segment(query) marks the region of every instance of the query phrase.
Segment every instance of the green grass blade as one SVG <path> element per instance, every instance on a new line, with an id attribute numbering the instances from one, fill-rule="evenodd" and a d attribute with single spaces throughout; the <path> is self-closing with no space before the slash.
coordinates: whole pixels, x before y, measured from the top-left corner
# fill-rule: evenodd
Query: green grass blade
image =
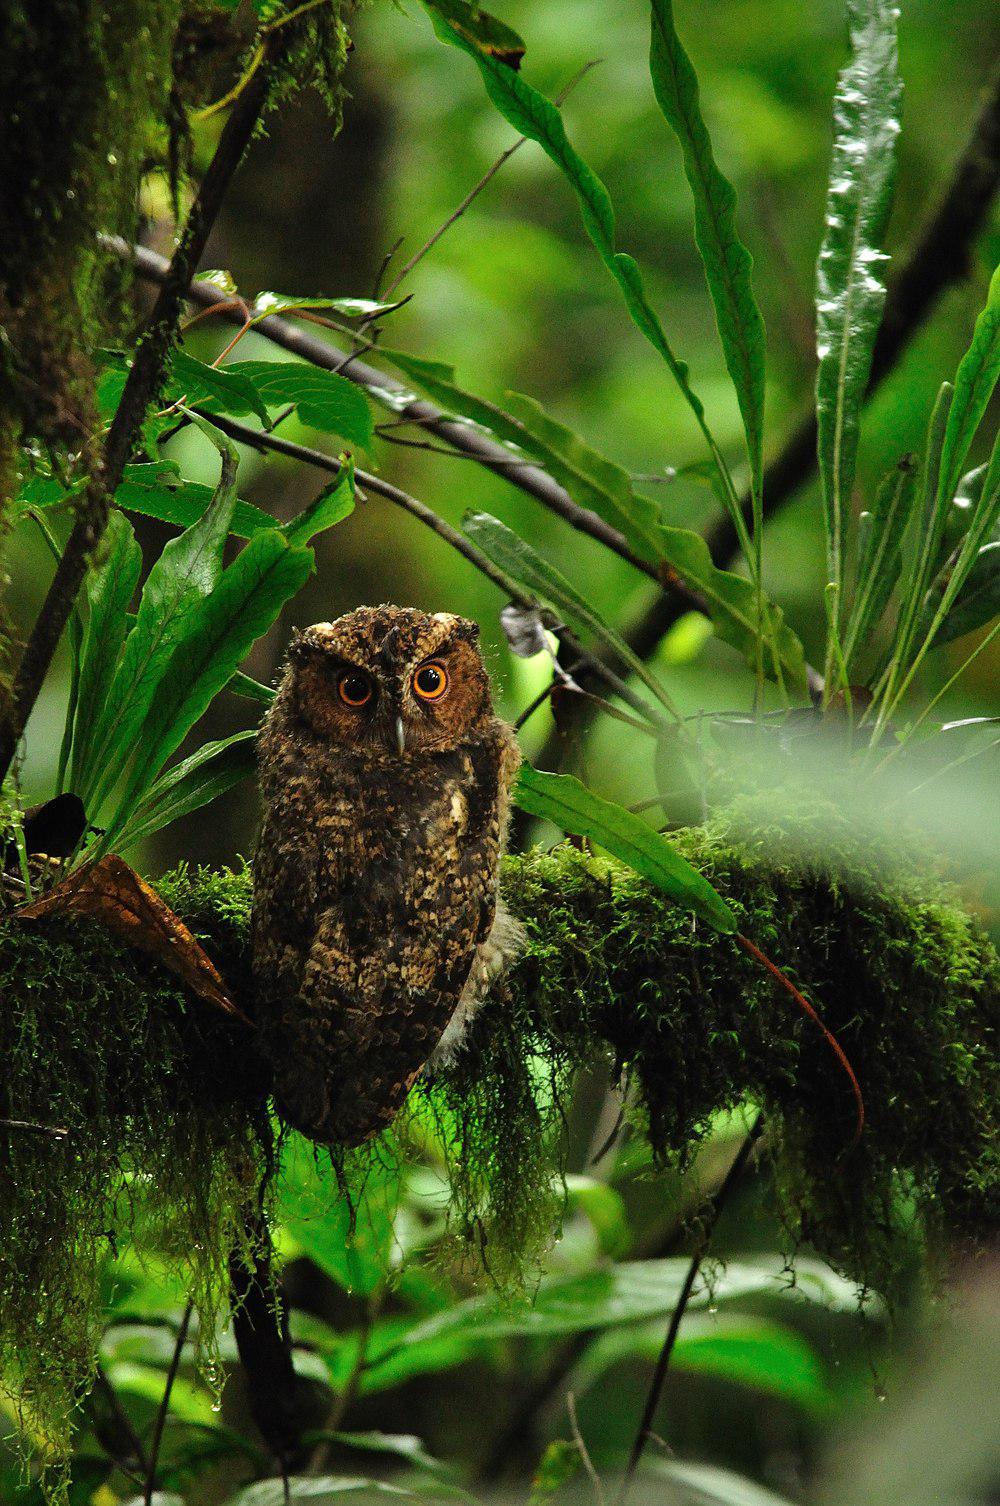
<path id="1" fill-rule="evenodd" d="M 207 744 L 158 779 L 120 833 L 116 846 L 123 848 L 160 830 L 175 820 L 207 804 L 255 772 L 257 729 L 251 729 Z"/>
<path id="2" fill-rule="evenodd" d="M 714 929 L 728 934 L 737 931 L 736 918 L 711 885 L 653 828 L 636 815 L 590 791 L 573 776 L 544 773 L 527 766 L 522 767 L 514 793 L 515 803 L 530 814 L 547 819 L 566 832 L 591 838 L 682 906 L 696 914 Z"/>
<path id="3" fill-rule="evenodd" d="M 735 191 L 716 163 L 709 134 L 700 108 L 697 75 L 675 29 L 672 0 L 652 0 L 650 68 L 654 91 L 661 110 L 680 141 L 685 171 L 694 199 L 696 241 L 703 262 L 727 366 L 736 394 L 744 425 L 757 532 L 762 525 L 761 508 L 765 382 L 765 331 L 751 284 L 752 256 L 737 234 L 735 222 Z"/>
<path id="4" fill-rule="evenodd" d="M 112 509 L 101 547 L 105 554 L 103 562 L 91 572 L 87 582 L 88 618 L 82 652 L 69 783 L 69 789 L 80 796 L 90 816 L 94 814 L 88 802 L 88 776 L 94 760 L 97 731 L 115 676 L 126 631 L 126 612 L 138 583 L 142 565 L 142 553 L 129 522 L 118 509 Z"/>
<path id="5" fill-rule="evenodd" d="M 643 662 L 562 574 L 539 555 L 533 548 L 499 520 L 486 513 L 467 512 L 463 519 L 463 531 L 491 561 L 512 578 L 549 603 L 575 631 L 591 634 L 621 659 L 674 717 L 678 715 L 667 692 Z"/>
<path id="6" fill-rule="evenodd" d="M 163 674 L 141 733 L 134 761 L 113 827 L 119 830 L 160 769 L 217 694 L 225 686 L 255 641 L 272 626 L 285 602 L 300 589 L 314 566 L 311 549 L 291 546 L 278 531 L 258 534 L 223 572 L 215 589 L 197 604 Z"/>
<path id="7" fill-rule="evenodd" d="M 134 625 L 129 632 L 94 742 L 94 756 L 87 770 L 85 802 L 92 800 L 95 813 L 114 786 L 134 752 L 135 741 L 152 705 L 158 686 L 176 648 L 185 637 L 198 606 L 216 588 L 222 569 L 223 549 L 231 527 L 236 497 L 238 457 L 231 443 L 223 441 L 219 484 L 202 516 L 183 533 L 167 542 L 146 579 Z"/>
<path id="8" fill-rule="evenodd" d="M 859 556 L 857 589 L 844 638 L 844 661 L 849 672 L 859 649 L 863 650 L 881 620 L 902 571 L 902 542 L 908 526 L 912 519 L 918 469 L 913 457 L 905 457 L 880 485 L 871 513 L 862 513 L 859 531 Z"/>
<path id="9" fill-rule="evenodd" d="M 844 549 L 856 464 L 861 410 L 886 294 L 881 270 L 887 259 L 880 247 L 892 200 L 901 88 L 898 70 L 896 25 L 898 12 L 893 0 L 849 0 L 852 58 L 839 77 L 835 99 L 835 135 L 826 211 L 826 231 L 819 256 L 816 294 L 818 367 L 816 393 L 819 463 L 827 536 L 828 576 L 844 597 Z"/>
<path id="10" fill-rule="evenodd" d="M 718 470 L 732 520 L 748 558 L 753 558 L 749 538 L 729 470 L 705 419 L 704 407 L 690 385 L 688 366 L 677 357 L 648 298 L 638 266 L 632 257 L 616 249 L 616 218 L 607 188 L 569 142 L 559 109 L 514 70 L 483 49 L 438 14 L 434 18 L 436 32 L 445 41 L 468 53 L 477 64 L 489 97 L 501 114 L 520 134 L 539 144 L 576 193 L 584 226 L 604 266 L 617 283 L 632 321 L 663 359 L 694 416 Z"/>

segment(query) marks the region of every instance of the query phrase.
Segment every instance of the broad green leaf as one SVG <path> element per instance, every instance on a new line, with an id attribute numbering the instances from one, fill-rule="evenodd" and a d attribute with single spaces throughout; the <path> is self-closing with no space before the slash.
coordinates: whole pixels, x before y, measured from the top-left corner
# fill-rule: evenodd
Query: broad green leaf
<path id="1" fill-rule="evenodd" d="M 534 549 L 500 521 L 489 514 L 469 512 L 463 519 L 463 530 L 492 562 L 515 580 L 546 601 L 577 631 L 589 632 L 621 658 L 669 711 L 676 714 L 666 691 L 644 663 L 585 600 L 559 571 L 538 555 Z"/>
<path id="2" fill-rule="evenodd" d="M 878 626 L 902 571 L 902 541 L 912 516 L 918 471 L 913 457 L 905 457 L 879 486 L 872 511 L 861 514 L 858 537 L 859 558 L 856 593 L 844 639 L 844 659 L 849 669 L 858 650 L 864 650 L 871 634 Z"/>
<path id="3" fill-rule="evenodd" d="M 345 455 L 341 471 L 330 485 L 324 488 L 320 495 L 299 514 L 281 527 L 280 531 L 291 545 L 307 545 L 313 537 L 346 518 L 353 511 L 355 503 L 354 468 L 351 459 Z"/>
<path id="4" fill-rule="evenodd" d="M 620 1258 L 629 1248 L 631 1237 L 627 1212 L 621 1194 L 607 1183 L 580 1174 L 568 1173 L 565 1178 L 568 1210 L 583 1214 L 591 1224 L 598 1238 L 601 1253 Z"/>
<path id="5" fill-rule="evenodd" d="M 386 1455 L 404 1460 L 419 1469 L 432 1473 L 438 1473 L 447 1468 L 445 1464 L 428 1453 L 423 1442 L 418 1436 L 411 1434 L 388 1433 L 379 1431 L 355 1432 L 337 1431 L 333 1436 L 338 1444 L 361 1451 Z"/>
<path id="6" fill-rule="evenodd" d="M 255 773 L 257 729 L 251 729 L 204 745 L 195 753 L 169 770 L 154 783 L 117 838 L 117 846 L 135 843 L 215 799 Z"/>
<path id="7" fill-rule="evenodd" d="M 540 145 L 576 193 L 584 226 L 601 260 L 617 284 L 633 322 L 665 362 L 697 422 L 722 479 L 733 520 L 745 549 L 748 545 L 746 529 L 728 470 L 706 423 L 703 406 L 690 385 L 687 365 L 678 359 L 647 296 L 638 266 L 632 257 L 617 250 L 615 216 L 608 190 L 569 142 L 559 109 L 503 62 L 485 52 L 438 12 L 434 26 L 441 39 L 470 54 L 477 64 L 487 92 L 497 109 L 519 133 Z"/>
<path id="8" fill-rule="evenodd" d="M 494 58 L 514 70 L 519 66 L 525 51 L 524 43 L 518 34 L 470 0 L 421 0 L 432 18 L 439 18 L 463 38 L 469 48 L 488 58 Z"/>
<path id="9" fill-rule="evenodd" d="M 794 1506 L 790 1500 L 735 1472 L 707 1464 L 684 1462 L 655 1455 L 647 1456 L 644 1466 L 644 1473 L 666 1484 L 670 1493 L 668 1499 L 679 1506 Z"/>
<path id="10" fill-rule="evenodd" d="M 665 524 L 659 505 L 635 491 L 627 471 L 590 448 L 578 435 L 549 416 L 533 398 L 511 393 L 508 399 L 514 412 L 507 412 L 455 385 L 453 368 L 442 363 L 424 361 L 394 350 L 381 353 L 446 410 L 479 423 L 512 449 L 512 457 L 523 455 L 538 463 L 563 485 L 578 504 L 592 510 L 623 533 L 636 554 L 676 575 L 704 598 L 707 611 L 719 636 L 742 653 L 752 666 L 757 662 L 757 602 L 752 584 L 743 577 L 717 568 L 703 539 L 697 533 Z M 774 655 L 779 659 L 786 685 L 804 691 L 806 680 L 804 651 L 776 604 L 765 601 L 764 630 L 771 647 L 764 668 L 774 678 Z"/>
<path id="11" fill-rule="evenodd" d="M 683 1320 L 671 1359 L 672 1370 L 709 1375 L 726 1382 L 762 1391 L 811 1410 L 820 1410 L 829 1399 L 823 1367 L 812 1345 L 795 1330 L 767 1319 L 734 1313 L 715 1316 L 693 1312 Z M 664 1336 L 662 1322 L 611 1330 L 596 1338 L 572 1374 L 572 1387 L 579 1395 L 602 1379 L 609 1366 L 631 1359 L 654 1361 L 661 1350 Z"/>
<path id="12" fill-rule="evenodd" d="M 73 740 L 69 788 L 83 799 L 89 815 L 95 814 L 87 797 L 84 777 L 92 758 L 99 734 L 97 729 L 116 675 L 116 668 L 125 638 L 127 609 L 137 586 L 142 566 L 142 553 L 129 522 L 120 511 L 112 508 L 102 544 L 104 559 L 89 575 L 86 588 L 89 610 L 82 651 Z"/>
<path id="13" fill-rule="evenodd" d="M 685 171 L 694 199 L 696 241 L 703 262 L 729 374 L 735 388 L 744 426 L 758 528 L 762 522 L 760 500 L 762 483 L 765 380 L 765 332 L 751 284 L 752 257 L 737 233 L 735 222 L 736 192 L 718 168 L 699 102 L 699 88 L 695 70 L 675 30 L 672 0 L 652 0 L 650 70 L 656 98 L 664 115 L 681 143 Z"/>
<path id="14" fill-rule="evenodd" d="M 338 1506 L 344 1496 L 356 1494 L 372 1494 L 390 1496 L 396 1499 L 412 1499 L 414 1495 L 412 1491 L 375 1479 L 350 1476 L 319 1475 L 315 1476 L 291 1475 L 284 1479 L 266 1479 L 246 1487 L 227 1499 L 225 1506 L 285 1506 L 289 1503 L 308 1502 L 312 1506 Z"/>
<path id="15" fill-rule="evenodd" d="M 818 455 L 826 525 L 829 580 L 843 590 L 844 547 L 856 466 L 861 410 L 885 299 L 883 269 L 887 258 L 880 248 L 892 200 L 901 93 L 897 53 L 897 6 L 894 0 L 849 0 L 851 59 L 838 78 L 835 100 L 835 136 L 825 217 L 826 229 L 817 267 L 817 385 Z"/>
<path id="16" fill-rule="evenodd" d="M 988 405 L 1000 374 L 1000 266 L 992 276 L 987 303 L 977 319 L 971 344 L 960 363 L 954 380 L 954 394 L 948 416 L 939 472 L 939 498 L 946 503 L 954 496 L 972 440 Z"/>
<path id="17" fill-rule="evenodd" d="M 372 416 L 366 397 L 358 386 L 341 375 L 300 361 L 244 361 L 230 363 L 224 370 L 239 375 L 249 382 L 269 408 L 293 403 L 302 422 L 323 432 L 335 434 L 360 447 L 368 447 L 372 439 Z"/>
<path id="18" fill-rule="evenodd" d="M 175 462 L 158 461 L 132 464 L 125 467 L 124 477 L 115 494 L 115 501 L 119 507 L 186 528 L 203 516 L 213 495 L 213 489 L 204 484 L 182 479 Z M 240 537 L 249 538 L 261 530 L 278 527 L 278 520 L 265 511 L 248 502 L 237 499 L 230 526 L 231 532 Z"/>
<path id="19" fill-rule="evenodd" d="M 278 1219 L 306 1254 L 332 1280 L 346 1290 L 366 1296 L 384 1283 L 392 1267 L 393 1220 L 398 1196 L 397 1176 L 374 1164 L 357 1207 L 352 1231 L 350 1206 L 329 1165 L 301 1135 L 291 1135 L 283 1153 L 278 1195 Z"/>
<path id="20" fill-rule="evenodd" d="M 145 792 L 158 771 L 217 694 L 224 687 L 255 641 L 274 623 L 284 603 L 301 588 L 312 569 L 313 555 L 309 548 L 290 546 L 277 530 L 257 534 L 223 572 L 213 591 L 196 604 L 186 621 L 184 635 L 177 644 L 160 681 L 148 717 L 140 733 L 135 758 L 116 823 L 129 813 L 137 797 Z"/>
<path id="21" fill-rule="evenodd" d="M 220 481 L 201 517 L 180 535 L 168 541 L 148 573 L 134 624 L 130 630 L 93 742 L 93 756 L 81 772 L 81 796 L 97 810 L 112 789 L 135 749 L 135 743 L 174 651 L 187 634 L 195 612 L 216 587 L 222 570 L 223 549 L 231 527 L 236 497 L 237 455 L 228 441 L 221 453 Z"/>
<path id="22" fill-rule="evenodd" d="M 517 805 L 530 814 L 547 819 L 567 833 L 589 837 L 667 894 L 675 902 L 698 915 L 716 930 L 733 934 L 738 928 L 734 915 L 712 886 L 680 855 L 662 835 L 635 814 L 591 792 L 573 776 L 544 773 L 525 765 L 521 770 L 514 794 Z"/>
<path id="23" fill-rule="evenodd" d="M 252 379 L 232 366 L 215 367 L 199 361 L 182 349 L 176 349 L 173 354 L 171 366 L 172 376 L 169 395 L 174 399 L 185 397 L 188 406 L 207 404 L 214 410 L 237 416 L 253 414 L 267 424 L 268 418 L 267 409 Z"/>

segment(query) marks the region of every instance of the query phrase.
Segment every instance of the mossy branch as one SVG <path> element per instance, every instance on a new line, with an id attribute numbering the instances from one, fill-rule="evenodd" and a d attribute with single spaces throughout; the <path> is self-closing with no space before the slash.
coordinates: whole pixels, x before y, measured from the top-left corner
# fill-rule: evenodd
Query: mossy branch
<path id="1" fill-rule="evenodd" d="M 778 825 L 746 829 L 731 812 L 675 837 L 680 848 L 725 896 L 741 924 L 814 1000 L 855 1064 L 869 1110 L 865 1134 L 849 1155 L 854 1102 L 821 1034 L 732 939 L 703 929 L 628 869 L 565 845 L 506 859 L 503 891 L 529 935 L 523 958 L 477 1016 L 465 1048 L 447 1073 L 417 1086 L 407 1112 L 412 1133 L 441 1125 L 451 1163 L 456 1230 L 473 1240 L 485 1229 L 489 1267 L 500 1277 L 550 1234 L 560 1210 L 554 1179 L 563 1151 L 562 1105 L 576 1069 L 604 1061 L 612 1078 L 629 1075 L 640 1128 L 661 1160 L 684 1165 L 719 1111 L 751 1102 L 765 1114 L 775 1198 L 790 1252 L 807 1240 L 838 1267 L 892 1295 L 928 1233 L 984 1244 L 1000 1223 L 1000 958 L 972 919 L 933 881 L 887 873 L 847 836 L 835 854 L 805 861 Z M 65 1126 L 67 1141 L 7 1132 L 0 1141 L 0 1200 L 7 1218 L 0 1276 L 0 1326 L 7 1360 L 43 1413 L 90 1371 L 101 1316 L 98 1277 L 111 1231 L 127 1229 L 138 1200 L 163 1249 L 185 1267 L 206 1336 L 226 1305 L 230 1253 L 235 1245 L 254 1264 L 245 1218 L 268 1179 L 267 1084 L 252 1051 L 252 1033 L 186 996 L 181 985 L 146 956 L 124 950 L 96 923 L 0 924 L 0 978 L 7 1003 L 0 1022 L 0 1115 Z M 163 879 L 160 891 L 204 941 L 237 996 L 248 1000 L 247 937 L 252 878 L 246 868 L 235 872 L 177 871 Z"/>

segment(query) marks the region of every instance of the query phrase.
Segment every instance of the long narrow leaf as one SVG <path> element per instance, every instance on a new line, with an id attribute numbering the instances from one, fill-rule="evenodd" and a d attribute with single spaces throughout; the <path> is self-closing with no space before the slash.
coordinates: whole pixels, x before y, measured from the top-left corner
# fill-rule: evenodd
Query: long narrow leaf
<path id="1" fill-rule="evenodd" d="M 193 755 L 179 763 L 156 781 L 121 832 L 117 845 L 124 847 L 160 830 L 178 818 L 202 807 L 253 774 L 256 764 L 256 728 L 206 744 Z"/>
<path id="2" fill-rule="evenodd" d="M 652 0 L 650 70 L 656 98 L 664 115 L 680 141 L 686 174 L 694 199 L 696 241 L 703 262 L 729 374 L 735 388 L 744 426 L 758 526 L 762 479 L 765 382 L 765 329 L 751 286 L 752 257 L 737 233 L 735 222 L 735 190 L 716 164 L 709 134 L 700 109 L 698 81 L 692 63 L 677 34 L 674 22 L 672 0 Z"/>
<path id="3" fill-rule="evenodd" d="M 829 580 L 838 587 L 838 603 L 843 594 L 844 545 L 856 464 L 861 408 L 886 295 L 882 271 L 887 258 L 880 248 L 892 198 L 901 93 L 897 54 L 897 8 L 894 0 L 849 0 L 852 59 L 839 76 L 835 100 L 835 137 L 826 212 L 826 230 L 817 268 L 817 384 L 818 454 L 826 522 Z"/>
<path id="4" fill-rule="evenodd" d="M 463 530 L 492 562 L 507 574 L 552 605 L 574 630 L 592 634 L 629 666 L 667 710 L 676 716 L 676 711 L 665 689 L 642 661 L 560 572 L 546 561 L 528 544 L 499 520 L 489 514 L 468 512 L 463 519 Z"/>
<path id="5" fill-rule="evenodd" d="M 617 283 L 634 324 L 662 357 L 693 414 L 719 472 L 733 521 L 745 550 L 750 553 L 748 536 L 730 474 L 706 421 L 703 405 L 690 385 L 688 367 L 674 352 L 647 295 L 636 260 L 616 248 L 616 223 L 612 202 L 605 186 L 570 143 L 558 108 L 510 67 L 463 34 L 439 14 L 433 17 L 436 31 L 442 39 L 468 53 L 477 64 L 488 95 L 501 114 L 522 135 L 536 142 L 562 173 L 577 195 L 584 226 L 603 264 Z"/>
<path id="6" fill-rule="evenodd" d="M 285 602 L 303 585 L 313 566 L 311 549 L 291 546 L 278 531 L 258 534 L 225 570 L 214 590 L 197 604 L 165 670 L 145 725 L 115 822 L 119 827 L 166 761 L 215 696 L 223 688 L 256 640 L 273 624 Z"/>
<path id="7" fill-rule="evenodd" d="M 138 583 L 142 564 L 142 553 L 129 522 L 120 511 L 112 510 L 104 537 L 105 559 L 86 582 L 89 613 L 83 645 L 77 701 L 69 788 L 83 799 L 88 814 L 92 814 L 85 793 L 85 775 L 90 766 L 97 735 L 96 731 L 113 681 L 125 636 L 127 608 Z"/>
<path id="8" fill-rule="evenodd" d="M 223 550 L 231 525 L 236 498 L 237 454 L 227 440 L 221 453 L 221 473 L 218 487 L 202 516 L 181 535 L 168 541 L 146 578 L 136 618 L 128 637 L 94 740 L 93 757 L 86 769 L 84 800 L 92 799 L 95 811 L 115 784 L 133 752 L 135 740 L 155 698 L 162 677 L 178 644 L 184 639 L 200 603 L 215 589 L 221 573 Z"/>
<path id="9" fill-rule="evenodd" d="M 871 633 L 879 623 L 902 571 L 902 540 L 912 516 L 918 468 L 911 457 L 906 457 L 881 483 L 871 513 L 862 513 L 859 530 L 859 558 L 857 590 L 844 639 L 844 660 L 849 670 L 858 650 L 864 648 Z"/>
<path id="10" fill-rule="evenodd" d="M 752 584 L 743 577 L 717 568 L 700 534 L 664 523 L 659 505 L 635 491 L 627 471 L 589 447 L 582 438 L 547 414 L 534 399 L 513 393 L 507 398 L 514 412 L 508 412 L 456 386 L 452 367 L 415 358 L 400 351 L 380 352 L 446 410 L 480 424 L 511 448 L 512 462 L 522 455 L 544 467 L 580 505 L 590 509 L 622 532 L 637 555 L 661 566 L 666 574 L 674 573 L 702 596 L 717 633 L 755 665 L 757 654 L 757 602 Z M 779 660 L 786 685 L 803 691 L 806 681 L 804 653 L 799 639 L 784 622 L 779 606 L 765 599 L 763 630 L 769 648 L 764 667 L 773 678 L 775 657 Z"/>
<path id="11" fill-rule="evenodd" d="M 530 814 L 550 820 L 566 832 L 591 838 L 654 884 L 678 904 L 698 915 L 716 930 L 731 934 L 738 929 L 733 913 L 709 883 L 663 837 L 637 815 L 594 794 L 572 776 L 543 773 L 530 767 L 522 767 L 514 795 L 516 803 Z"/>
<path id="12" fill-rule="evenodd" d="M 954 495 L 974 436 L 1000 377 L 1000 266 L 992 276 L 987 302 L 977 319 L 971 344 L 961 360 L 954 382 L 954 395 L 948 417 L 939 473 L 939 500 L 946 505 Z"/>

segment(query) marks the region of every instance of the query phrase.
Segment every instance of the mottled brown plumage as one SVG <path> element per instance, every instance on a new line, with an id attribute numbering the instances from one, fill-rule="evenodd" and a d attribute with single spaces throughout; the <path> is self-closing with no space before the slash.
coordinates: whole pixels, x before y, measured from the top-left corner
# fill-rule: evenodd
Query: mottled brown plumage
<path id="1" fill-rule="evenodd" d="M 359 609 L 333 623 L 314 625 L 293 640 L 284 677 L 260 736 L 260 774 L 264 816 L 255 862 L 253 929 L 257 1016 L 266 1053 L 273 1067 L 276 1105 L 286 1119 L 318 1142 L 356 1144 L 387 1125 L 400 1107 L 410 1086 L 432 1055 L 452 1051 L 489 977 L 517 947 L 517 927 L 497 907 L 497 881 L 512 782 L 520 759 L 512 730 L 495 715 L 475 624 L 454 616 L 383 606 Z"/>

